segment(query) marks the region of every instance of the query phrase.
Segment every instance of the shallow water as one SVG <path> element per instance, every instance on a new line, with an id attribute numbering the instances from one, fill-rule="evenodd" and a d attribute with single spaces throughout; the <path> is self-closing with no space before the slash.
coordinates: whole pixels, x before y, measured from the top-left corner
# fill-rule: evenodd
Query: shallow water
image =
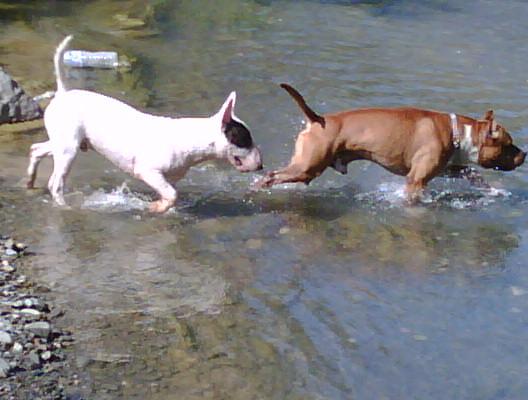
<path id="1" fill-rule="evenodd" d="M 256 193 L 248 189 L 258 174 L 241 175 L 222 163 L 197 166 L 177 185 L 181 199 L 175 210 L 162 216 L 149 215 L 144 209 L 153 192 L 94 154 L 80 154 L 68 183 L 70 211 L 54 207 L 44 190 L 27 191 L 21 186 L 29 145 L 46 137 L 41 127 L 16 133 L 0 127 L 0 217 L 4 231 L 28 241 L 35 254 L 28 266 L 34 279 L 49 286 L 77 339 L 78 362 L 97 399 L 218 399 L 527 399 L 528 273 L 524 266 L 528 254 L 526 166 L 509 173 L 482 171 L 491 189 L 474 188 L 464 181 L 437 177 L 421 205 L 407 208 L 402 199 L 403 180 L 363 161 L 351 164 L 345 178 L 329 170 L 309 187 L 290 185 Z M 478 116 L 491 107 L 523 148 L 528 140 L 527 35 L 528 4 L 520 1 L 220 1 L 157 2 L 158 8 L 150 10 L 129 1 L 56 4 L 41 10 L 36 2 L 0 19 L 0 62 L 30 91 L 53 89 L 51 53 L 65 33 L 76 32 L 74 47 L 118 50 L 135 61 L 131 71 L 69 71 L 69 86 L 97 89 L 155 113 L 173 115 L 206 115 L 214 112 L 233 88 L 238 92 L 237 113 L 250 127 L 264 154 L 267 169 L 287 163 L 303 117 L 277 83 L 292 82 L 320 112 L 365 106 L 415 105 Z M 132 18 L 150 15 L 149 25 L 132 28 L 120 26 L 125 9 Z M 52 163 L 43 161 L 37 185 L 44 188 Z M 13 3 L 0 1 L 0 11 Z"/>

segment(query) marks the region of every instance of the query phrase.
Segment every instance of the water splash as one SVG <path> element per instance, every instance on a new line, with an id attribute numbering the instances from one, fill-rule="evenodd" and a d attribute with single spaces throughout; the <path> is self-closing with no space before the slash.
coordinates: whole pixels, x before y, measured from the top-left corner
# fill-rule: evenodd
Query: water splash
<path id="1" fill-rule="evenodd" d="M 116 212 L 134 210 L 143 210 L 147 209 L 151 200 L 148 196 L 132 191 L 125 182 L 107 194 L 102 188 L 96 191 L 84 199 L 81 205 L 81 209 L 87 209 L 109 211 Z"/>
<path id="2" fill-rule="evenodd" d="M 506 198 L 511 196 L 511 192 L 503 189 L 492 187 L 475 187 L 464 185 L 464 183 L 458 184 L 451 179 L 448 179 L 443 182 L 437 183 L 430 189 L 425 192 L 420 201 L 421 205 L 434 206 L 438 206 L 462 210 L 465 209 L 476 209 L 486 207 L 493 203 L 499 198 Z M 378 185 L 376 190 L 355 195 L 355 199 L 361 202 L 365 202 L 377 207 L 388 208 L 399 207 L 406 204 L 405 185 L 397 182 L 385 182 Z"/>

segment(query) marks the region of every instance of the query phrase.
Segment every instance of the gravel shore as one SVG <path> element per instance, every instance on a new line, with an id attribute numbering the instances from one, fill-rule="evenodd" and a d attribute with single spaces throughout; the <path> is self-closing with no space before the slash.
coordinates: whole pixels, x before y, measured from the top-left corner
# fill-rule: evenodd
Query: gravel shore
<path id="1" fill-rule="evenodd" d="M 53 308 L 46 300 L 46 293 L 50 289 L 36 285 L 18 271 L 21 257 L 31 256 L 26 249 L 26 245 L 6 236 L 0 236 L 0 399 L 82 399 L 83 397 L 76 389 L 79 385 L 79 380 L 70 364 L 71 352 L 67 349 L 74 343 L 71 333 L 56 328 L 55 321 L 62 315 L 61 311 Z"/>

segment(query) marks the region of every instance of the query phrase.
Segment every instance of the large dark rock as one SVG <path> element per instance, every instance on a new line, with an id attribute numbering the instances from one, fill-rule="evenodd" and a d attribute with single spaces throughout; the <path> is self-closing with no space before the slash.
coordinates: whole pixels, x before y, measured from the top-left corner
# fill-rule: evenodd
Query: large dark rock
<path id="1" fill-rule="evenodd" d="M 29 96 L 23 90 L 7 73 L 0 68 L 0 124 L 28 121 L 41 118 L 43 114 L 42 110 L 38 104 Z"/>

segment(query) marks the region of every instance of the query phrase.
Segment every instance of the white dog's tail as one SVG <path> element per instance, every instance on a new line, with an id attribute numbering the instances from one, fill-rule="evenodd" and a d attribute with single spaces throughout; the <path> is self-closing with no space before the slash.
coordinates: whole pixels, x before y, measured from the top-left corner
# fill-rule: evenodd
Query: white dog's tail
<path id="1" fill-rule="evenodd" d="M 54 66 L 57 85 L 57 93 L 63 91 L 67 91 L 63 83 L 63 79 L 62 70 L 61 66 L 62 64 L 63 55 L 66 50 L 66 48 L 71 40 L 73 39 L 73 35 L 69 35 L 62 41 L 56 49 L 54 56 Z"/>

